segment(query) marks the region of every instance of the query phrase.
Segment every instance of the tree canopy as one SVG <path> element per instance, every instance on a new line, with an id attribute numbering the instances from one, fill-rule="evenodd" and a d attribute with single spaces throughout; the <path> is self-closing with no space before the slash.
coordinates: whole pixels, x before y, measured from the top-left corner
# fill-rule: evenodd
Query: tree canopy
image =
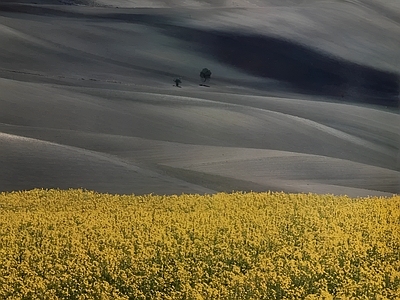
<path id="1" fill-rule="evenodd" d="M 210 79 L 212 73 L 208 68 L 204 68 L 200 73 L 200 76 L 203 81 L 204 82 Z"/>

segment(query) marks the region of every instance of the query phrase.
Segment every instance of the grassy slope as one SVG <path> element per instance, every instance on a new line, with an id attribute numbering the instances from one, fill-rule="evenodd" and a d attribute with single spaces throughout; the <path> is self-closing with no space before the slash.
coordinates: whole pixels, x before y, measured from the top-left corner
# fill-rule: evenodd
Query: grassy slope
<path id="1" fill-rule="evenodd" d="M 1 66 L 0 127 L 2 148 L 0 178 L 0 190 L 27 189 L 38 187 L 83 187 L 100 191 L 127 193 L 165 193 L 223 191 L 237 189 L 303 191 L 356 195 L 399 193 L 399 114 L 394 110 L 361 104 L 346 104 L 326 95 L 296 94 L 296 88 L 311 86 L 288 76 L 294 67 L 316 64 L 329 73 L 329 59 L 316 55 L 318 49 L 345 60 L 345 66 L 359 72 L 354 63 L 386 72 L 397 71 L 399 26 L 380 10 L 360 5 L 330 1 L 279 4 L 273 2 L 268 8 L 237 10 L 227 9 L 211 10 L 178 8 L 132 10 L 124 9 L 37 5 L 31 6 L 4 6 L 0 14 L 0 37 L 8 42 L 0 45 Z M 256 33 L 301 42 L 309 55 L 306 61 L 291 59 L 292 65 L 277 66 L 269 79 L 243 67 L 243 61 L 234 56 L 224 61 L 221 55 L 232 40 L 225 44 L 209 28 L 225 32 L 241 26 L 241 38 Z M 364 95 L 356 80 L 361 79 L 368 83 L 375 79 L 356 75 L 346 89 L 345 101 Z M 214 71 L 211 87 L 203 90 L 198 85 L 198 73 L 206 65 Z M 183 89 L 174 89 L 172 79 L 176 76 L 183 76 Z M 207 47 L 210 38 L 219 40 L 220 48 Z M 259 58 L 256 46 L 247 49 Z M 17 139 L 18 135 L 32 139 Z"/>

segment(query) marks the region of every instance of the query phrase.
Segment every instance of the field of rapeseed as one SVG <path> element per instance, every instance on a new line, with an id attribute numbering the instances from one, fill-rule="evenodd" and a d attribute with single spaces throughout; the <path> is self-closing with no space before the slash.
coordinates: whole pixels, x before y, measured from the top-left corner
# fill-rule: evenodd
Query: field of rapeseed
<path id="1" fill-rule="evenodd" d="M 208 195 L 154 196 L 125 196 L 101 194 L 80 190 L 34 190 L 0 194 L 0 299 L 396 299 L 400 299 L 400 196 L 389 198 L 353 198 L 305 194 L 263 193 L 240 193 Z"/>

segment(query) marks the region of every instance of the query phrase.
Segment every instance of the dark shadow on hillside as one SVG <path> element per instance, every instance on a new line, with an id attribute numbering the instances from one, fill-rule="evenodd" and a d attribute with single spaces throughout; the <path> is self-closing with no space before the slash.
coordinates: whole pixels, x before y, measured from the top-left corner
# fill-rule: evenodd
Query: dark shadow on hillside
<path id="1" fill-rule="evenodd" d="M 167 34 L 176 37 L 196 45 L 196 49 L 204 55 L 211 56 L 220 62 L 234 67 L 250 74 L 261 77 L 274 79 L 288 83 L 298 92 L 309 94 L 329 96 L 339 98 L 343 101 L 358 102 L 395 107 L 399 107 L 399 89 L 400 80 L 399 75 L 361 65 L 320 52 L 301 44 L 275 37 L 228 32 L 210 31 L 170 26 L 164 29 Z"/>
<path id="2" fill-rule="evenodd" d="M 78 17 L 83 15 L 58 9 L 53 7 L 49 7 L 33 4 L 35 3 L 11 3 L 5 2 L 7 3 L 0 3 L 0 12 L 9 13 L 19 13 L 35 15 L 48 16 L 72 17 Z"/>
<path id="3" fill-rule="evenodd" d="M 203 30 L 173 25 L 173 21 L 167 17 L 159 15 L 137 14 L 125 14 L 105 14 L 103 17 L 127 22 L 140 23 L 157 27 L 166 35 L 180 39 L 190 44 L 190 51 L 197 51 L 202 54 L 213 58 L 224 64 L 232 66 L 246 73 L 260 77 L 278 80 L 288 84 L 297 92 L 308 94 L 333 97 L 346 102 L 355 102 L 394 107 L 399 107 L 400 78 L 398 74 L 388 72 L 362 65 L 321 52 L 302 44 L 276 37 L 246 34 L 246 33 L 211 30 Z"/>
<path id="4" fill-rule="evenodd" d="M 290 85 L 294 91 L 306 94 L 319 95 L 333 97 L 345 102 L 355 102 L 394 107 L 399 107 L 399 100 L 400 78 L 398 74 L 388 72 L 362 65 L 321 52 L 302 44 L 276 37 L 248 34 L 241 32 L 232 32 L 212 30 L 204 30 L 174 25 L 174 19 L 159 13 L 145 13 L 141 10 L 124 10 L 118 13 L 106 11 L 88 14 L 77 11 L 66 11 L 42 6 L 24 5 L 0 5 L 0 11 L 15 12 L 34 14 L 81 18 L 95 20 L 102 20 L 142 24 L 155 27 L 167 35 L 181 40 L 191 45 L 189 51 L 196 51 L 201 54 L 212 58 L 224 64 L 229 65 L 251 75 L 277 80 Z M 265 90 L 271 87 L 258 87 Z"/>
<path id="5" fill-rule="evenodd" d="M 346 102 L 355 102 L 394 107 L 399 107 L 400 75 L 362 65 L 321 52 L 302 44 L 276 37 L 248 34 L 241 32 L 234 32 L 211 30 L 204 30 L 173 25 L 174 21 L 166 16 L 143 14 L 124 14 L 108 14 L 101 17 L 128 22 L 150 25 L 158 28 L 166 35 L 180 39 L 190 44 L 190 51 L 196 51 L 249 74 L 257 76 L 281 81 L 291 85 L 296 92 L 333 97 Z"/>

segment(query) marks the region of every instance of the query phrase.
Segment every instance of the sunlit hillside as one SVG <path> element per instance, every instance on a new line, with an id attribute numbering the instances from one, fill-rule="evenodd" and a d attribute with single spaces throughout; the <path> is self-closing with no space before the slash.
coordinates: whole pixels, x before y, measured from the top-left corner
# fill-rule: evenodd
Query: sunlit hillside
<path id="1" fill-rule="evenodd" d="M 78 190 L 34 190 L 27 192 L 0 193 L 0 299 L 267 299 L 400 299 L 400 197 L 349 198 L 326 195 L 271 193 L 240 193 L 207 195 L 143 196 L 122 196 Z"/>
<path id="2" fill-rule="evenodd" d="M 400 68 L 400 5 L 396 0 L 212 0 L 0 0 L 0 191 L 14 191 L 38 188 L 82 188 L 105 193 L 130 194 L 198 194 L 238 191 L 276 191 L 357 196 L 389 196 L 400 191 L 400 116 L 399 112 Z M 206 67 L 213 73 L 205 85 L 199 73 Z M 177 77 L 182 81 L 179 89 L 173 83 Z"/>

